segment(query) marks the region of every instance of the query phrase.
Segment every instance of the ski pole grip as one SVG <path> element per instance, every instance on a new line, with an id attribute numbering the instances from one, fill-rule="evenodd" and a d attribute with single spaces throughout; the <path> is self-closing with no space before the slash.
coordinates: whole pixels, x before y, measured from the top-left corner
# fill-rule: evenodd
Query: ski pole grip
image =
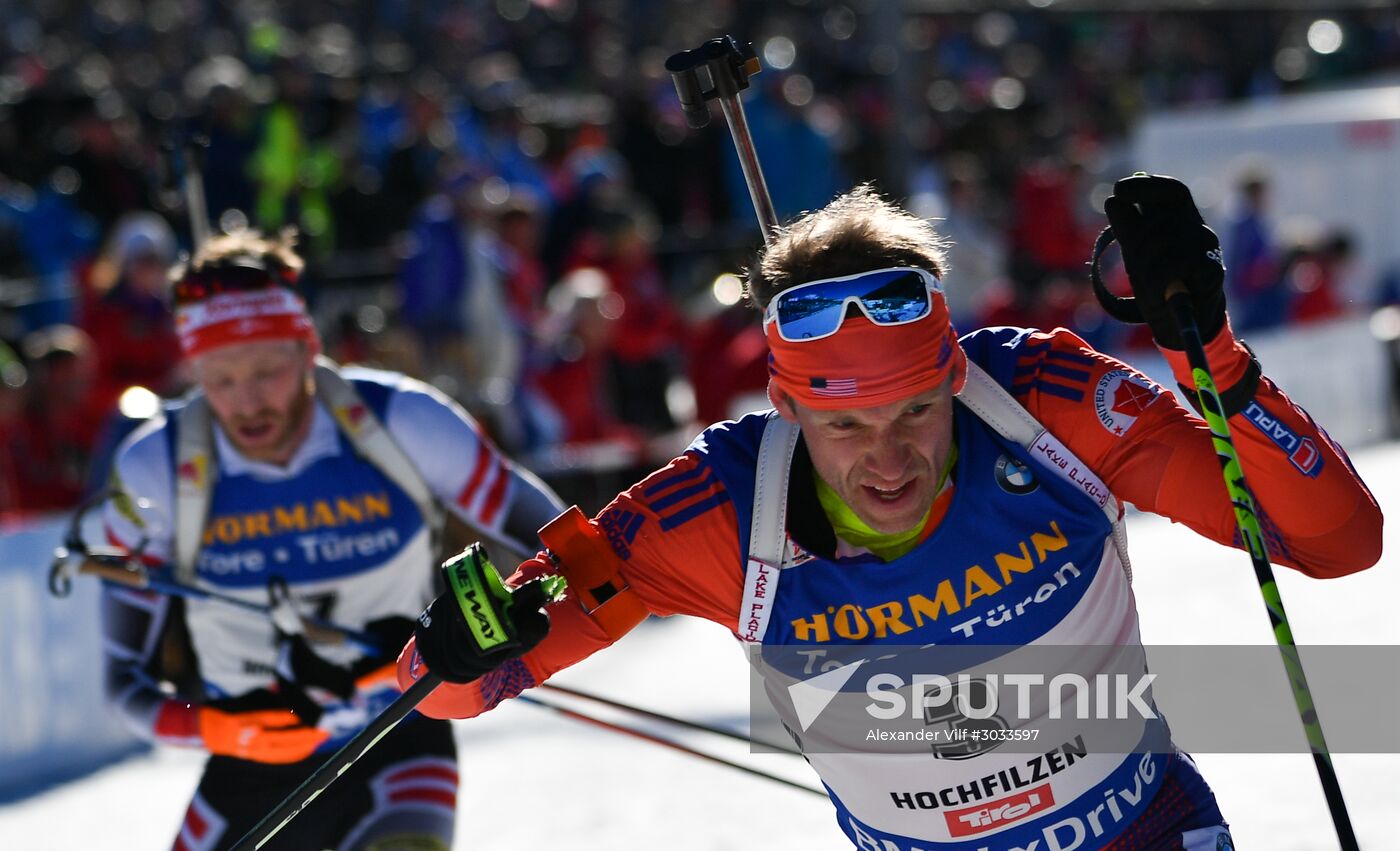
<path id="1" fill-rule="evenodd" d="M 50 567 L 48 583 L 51 595 L 57 598 L 66 598 L 72 593 L 72 571 L 68 563 L 68 551 L 61 547 Z"/>
<path id="2" fill-rule="evenodd" d="M 710 117 L 707 101 L 719 98 L 734 98 L 742 90 L 748 87 L 749 77 L 761 71 L 761 66 L 751 45 L 741 43 L 732 36 L 722 36 L 705 42 L 697 48 L 678 52 L 667 59 L 665 67 L 672 75 L 679 101 L 691 129 L 699 129 L 709 125 Z M 701 81 L 700 70 L 705 70 L 709 79 L 709 88 Z"/>
<path id="3" fill-rule="evenodd" d="M 78 573 L 83 574 L 93 575 L 105 581 L 138 589 L 148 588 L 149 580 L 143 573 L 126 568 L 85 558 L 78 568 Z"/>
<path id="4" fill-rule="evenodd" d="M 693 67 L 671 72 L 679 101 L 688 126 L 692 129 L 700 129 L 709 125 L 711 118 L 710 113 L 699 78 L 697 69 Z"/>
<path id="5" fill-rule="evenodd" d="M 455 598 L 479 652 L 486 653 L 519 645 L 508 610 L 512 595 L 503 585 L 496 570 L 487 557 L 481 545 L 477 542 L 443 565 L 443 570 L 448 586 Z"/>
<path id="6" fill-rule="evenodd" d="M 1171 311 L 1183 340 L 1188 337 L 1192 338 L 1197 346 L 1202 345 L 1199 328 L 1195 318 L 1189 293 L 1185 285 L 1179 281 L 1172 281 L 1167 286 L 1164 293 L 1166 304 Z M 1198 368 L 1193 362 L 1192 368 Z"/>

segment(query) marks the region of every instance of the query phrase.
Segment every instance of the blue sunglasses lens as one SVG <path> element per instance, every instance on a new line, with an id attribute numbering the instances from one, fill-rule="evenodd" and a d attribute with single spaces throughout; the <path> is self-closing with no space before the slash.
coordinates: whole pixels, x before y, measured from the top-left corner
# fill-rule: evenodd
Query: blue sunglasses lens
<path id="1" fill-rule="evenodd" d="M 777 318 L 780 333 L 786 339 L 795 341 L 825 336 L 835 332 L 845 317 L 845 307 L 852 298 L 861 304 L 869 318 L 877 325 L 891 325 L 914 321 L 928 314 L 931 308 L 931 301 L 924 278 L 915 271 L 896 270 L 857 277 L 849 280 L 824 282 L 813 286 L 798 287 L 778 295 Z"/>

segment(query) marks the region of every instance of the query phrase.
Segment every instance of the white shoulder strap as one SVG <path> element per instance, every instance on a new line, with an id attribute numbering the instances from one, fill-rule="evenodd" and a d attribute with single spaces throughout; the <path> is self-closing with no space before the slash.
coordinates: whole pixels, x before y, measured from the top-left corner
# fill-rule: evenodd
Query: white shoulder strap
<path id="1" fill-rule="evenodd" d="M 213 481 L 218 475 L 216 455 L 213 450 L 212 417 L 207 401 L 202 395 L 194 395 L 178 413 L 177 443 L 175 453 L 174 566 L 177 579 L 186 584 L 193 583 L 195 563 L 200 549 L 213 489 Z"/>
<path id="2" fill-rule="evenodd" d="M 1045 428 L 1000 385 L 975 363 L 968 360 L 965 386 L 957 399 L 970 409 L 1002 436 L 1027 448 L 1041 435 L 1045 433 Z"/>
<path id="3" fill-rule="evenodd" d="M 421 473 L 393 438 L 380 420 L 329 359 L 318 356 L 315 371 L 315 387 L 317 400 L 329 410 L 357 453 L 404 491 L 416 505 L 431 531 L 435 547 L 445 521 L 444 513 Z"/>
<path id="4" fill-rule="evenodd" d="M 1091 500 L 1098 504 L 1112 523 L 1115 546 L 1131 581 L 1131 570 L 1122 520 L 1122 509 L 1117 499 L 1094 471 L 1081 461 L 978 365 L 968 360 L 966 384 L 957 398 L 985 423 L 1005 438 L 1020 445 L 1053 474 L 1075 485 Z"/>
<path id="5" fill-rule="evenodd" d="M 788 480 L 792 460 L 800 430 L 797 424 L 772 411 L 765 426 L 757 458 L 753 505 L 744 590 L 738 621 L 738 636 L 745 642 L 761 642 L 766 632 L 781 571 L 789 554 L 786 520 Z"/>

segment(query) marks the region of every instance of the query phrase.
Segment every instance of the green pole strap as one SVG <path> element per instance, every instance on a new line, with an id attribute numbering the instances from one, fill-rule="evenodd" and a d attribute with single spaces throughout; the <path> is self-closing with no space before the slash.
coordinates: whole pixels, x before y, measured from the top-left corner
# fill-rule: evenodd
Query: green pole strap
<path id="1" fill-rule="evenodd" d="M 540 605 L 556 602 L 563 598 L 567 585 L 564 576 L 552 575 L 535 580 L 514 591 L 506 587 L 481 543 L 475 543 L 443 564 L 443 571 L 478 648 L 482 653 L 519 644 L 511 614 L 515 602 L 515 595 L 528 586 L 538 585 L 539 598 L 531 594 L 533 604 Z"/>
<path id="2" fill-rule="evenodd" d="M 1197 324 L 1192 312 L 1190 298 L 1182 284 L 1174 283 L 1167 288 L 1167 301 L 1178 324 L 1195 385 L 1202 414 L 1210 430 L 1243 545 L 1250 555 L 1291 689 L 1340 843 L 1342 851 L 1359 851 L 1359 848 L 1287 617 L 1270 563 L 1266 543 L 1258 518 L 1257 503 L 1247 485 L 1231 436 L 1227 418 L 1211 373 Z"/>
<path id="3" fill-rule="evenodd" d="M 444 564 L 443 569 L 475 642 L 480 650 L 484 652 L 503 647 L 513 646 L 517 643 L 512 629 L 507 626 L 509 620 L 506 612 L 511 596 L 479 544 L 474 544 Z"/>

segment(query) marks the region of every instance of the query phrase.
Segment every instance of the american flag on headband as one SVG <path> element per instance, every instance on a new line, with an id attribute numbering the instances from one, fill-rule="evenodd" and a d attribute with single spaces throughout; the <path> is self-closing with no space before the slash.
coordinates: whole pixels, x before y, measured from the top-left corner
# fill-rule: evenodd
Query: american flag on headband
<path id="1" fill-rule="evenodd" d="M 815 395 L 826 397 L 844 397 L 857 395 L 857 382 L 855 378 L 830 379 L 812 376 L 809 380 L 809 385 Z"/>

